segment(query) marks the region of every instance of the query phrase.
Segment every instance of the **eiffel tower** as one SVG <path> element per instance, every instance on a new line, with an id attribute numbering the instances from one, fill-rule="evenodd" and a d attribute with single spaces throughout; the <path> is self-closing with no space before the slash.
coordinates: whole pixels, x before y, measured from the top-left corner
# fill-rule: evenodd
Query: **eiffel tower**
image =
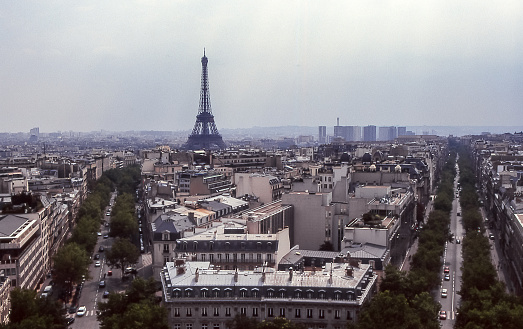
<path id="1" fill-rule="evenodd" d="M 204 50 L 204 55 L 201 59 L 202 66 L 201 87 L 198 113 L 196 117 L 196 123 L 183 148 L 190 150 L 214 150 L 227 148 L 222 139 L 222 137 L 219 133 L 214 121 L 214 117 L 212 113 L 210 99 L 207 68 L 208 59 L 205 55 L 205 48 Z"/>

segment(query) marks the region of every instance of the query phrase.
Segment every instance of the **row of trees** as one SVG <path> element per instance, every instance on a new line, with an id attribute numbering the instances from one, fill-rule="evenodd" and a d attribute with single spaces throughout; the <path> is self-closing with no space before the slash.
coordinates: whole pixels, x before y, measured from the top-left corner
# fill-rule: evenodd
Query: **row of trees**
<path id="1" fill-rule="evenodd" d="M 132 193 L 139 183 L 140 167 L 130 167 L 122 170 L 117 169 L 109 170 L 96 182 L 90 184 L 91 191 L 80 207 L 76 221 L 76 225 L 69 238 L 53 257 L 53 279 L 58 289 L 65 292 L 62 297 L 66 297 L 72 290 L 74 283 L 81 282 L 83 277 L 88 277 L 88 267 L 91 261 L 90 257 L 96 244 L 105 209 L 109 204 L 112 191 L 116 188 Z M 36 291 L 15 288 L 11 293 L 10 323 L 0 326 L 1 329 L 49 328 L 58 329 L 67 327 L 64 308 L 61 303 L 52 298 L 36 298 Z M 112 259 L 115 264 L 119 263 L 121 267 L 131 263 L 136 263 L 135 257 L 130 259 L 128 254 L 122 256 L 121 250 L 129 250 L 129 240 L 116 240 Z M 134 203 L 129 209 L 134 210 Z M 125 259 L 122 263 L 121 257 Z"/>
<path id="2" fill-rule="evenodd" d="M 145 280 L 141 278 L 136 278 L 132 283 L 129 289 L 123 293 L 111 293 L 108 298 L 108 301 L 98 304 L 98 313 L 97 317 L 100 322 L 100 328 L 105 329 L 119 328 L 134 329 L 152 328 L 163 329 L 168 329 L 167 318 L 167 312 L 165 308 L 160 305 L 155 295 L 157 288 L 157 284 L 153 279 Z"/>
<path id="3" fill-rule="evenodd" d="M 452 208 L 453 192 L 453 183 L 455 175 L 455 154 L 452 152 L 442 171 L 441 179 L 434 204 L 434 209 L 429 215 L 427 222 L 421 230 L 419 236 L 419 243 L 417 252 L 413 256 L 411 262 L 411 270 L 407 273 L 400 271 L 393 265 L 386 266 L 385 277 L 380 285 L 380 292 L 364 305 L 361 311 L 357 323 L 348 323 L 348 328 L 354 329 L 397 328 L 414 328 L 435 329 L 439 328 L 438 313 L 441 307 L 428 292 L 434 289 L 440 282 L 439 275 L 441 271 L 441 256 L 443 255 L 445 242 L 452 238 L 449 230 L 450 212 Z"/>
<path id="4" fill-rule="evenodd" d="M 475 328 L 521 328 L 521 319 L 523 319 L 523 304 L 522 300 L 512 295 L 507 294 L 503 283 L 498 280 L 496 270 L 492 262 L 490 254 L 490 245 L 488 239 L 484 234 L 485 229 L 479 207 L 479 201 L 475 186 L 476 180 L 473 170 L 473 163 L 468 150 L 462 147 L 459 152 L 460 156 L 458 162 L 460 169 L 460 181 L 461 191 L 460 200 L 464 227 L 467 235 L 463 240 L 463 254 L 462 283 L 460 293 L 462 300 L 455 326 L 457 328 L 477 329 Z"/>

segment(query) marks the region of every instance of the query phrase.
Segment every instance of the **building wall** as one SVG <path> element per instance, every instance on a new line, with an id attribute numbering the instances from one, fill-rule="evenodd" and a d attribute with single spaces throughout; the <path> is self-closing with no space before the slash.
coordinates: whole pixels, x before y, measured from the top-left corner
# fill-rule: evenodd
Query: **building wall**
<path id="1" fill-rule="evenodd" d="M 282 204 L 292 205 L 294 209 L 294 221 L 292 230 L 294 239 L 293 244 L 297 244 L 302 249 L 318 250 L 321 245 L 326 241 L 330 241 L 331 237 L 326 235 L 329 228 L 332 230 L 332 215 L 330 209 L 330 204 L 332 197 L 331 193 L 321 193 L 293 192 L 292 193 L 284 194 L 282 198 Z"/>

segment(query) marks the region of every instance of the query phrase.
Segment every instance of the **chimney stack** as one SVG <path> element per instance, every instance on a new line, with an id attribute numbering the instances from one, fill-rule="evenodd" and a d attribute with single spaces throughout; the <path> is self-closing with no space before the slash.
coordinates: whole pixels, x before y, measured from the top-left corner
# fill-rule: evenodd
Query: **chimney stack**
<path id="1" fill-rule="evenodd" d="M 236 268 L 234 276 L 234 281 L 237 282 L 238 282 L 238 273 L 237 268 Z"/>
<path id="2" fill-rule="evenodd" d="M 195 282 L 198 282 L 199 276 L 199 270 L 200 269 L 196 268 L 195 277 Z"/>
<path id="3" fill-rule="evenodd" d="M 292 281 L 293 275 L 293 268 L 291 267 L 289 267 L 289 281 Z"/>

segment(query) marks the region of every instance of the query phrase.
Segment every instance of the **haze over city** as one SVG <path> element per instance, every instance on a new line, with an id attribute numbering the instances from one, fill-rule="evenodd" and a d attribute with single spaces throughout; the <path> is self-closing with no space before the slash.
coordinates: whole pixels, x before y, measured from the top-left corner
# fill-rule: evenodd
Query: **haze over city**
<path id="1" fill-rule="evenodd" d="M 46 2 L 17 1 L 4 3 L 0 9 L 0 106 L 4 132 L 26 131 L 39 125 L 41 131 L 71 130 L 82 131 L 101 130 L 191 130 L 198 107 L 202 56 L 204 47 L 209 61 L 209 78 L 212 109 L 219 129 L 289 125 L 302 126 L 335 125 L 339 116 L 341 125 L 464 126 L 512 126 L 523 121 L 523 33 L 523 4 L 518 1 L 489 2 L 485 1 L 397 1 L 357 2 L 337 1 L 326 3 L 319 1 L 235 1 L 205 2 L 140 1 Z"/>

